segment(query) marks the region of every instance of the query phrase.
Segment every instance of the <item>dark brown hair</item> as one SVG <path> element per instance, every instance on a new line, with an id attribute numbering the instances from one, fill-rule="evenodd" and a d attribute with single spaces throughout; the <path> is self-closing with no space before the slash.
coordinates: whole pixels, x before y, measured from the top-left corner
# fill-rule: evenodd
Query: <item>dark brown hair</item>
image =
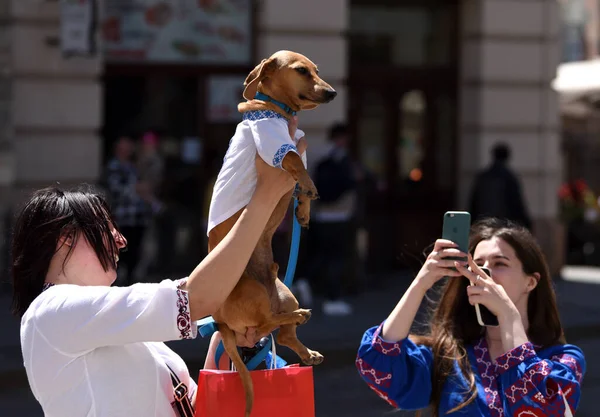
<path id="1" fill-rule="evenodd" d="M 95 252 L 105 271 L 115 266 L 115 254 L 119 251 L 111 232 L 111 222 L 115 227 L 109 207 L 105 199 L 99 194 L 90 189 L 81 188 L 73 191 L 64 191 L 54 186 L 36 191 L 18 214 L 14 228 L 11 250 L 11 272 L 13 287 L 12 312 L 19 317 L 23 315 L 31 303 L 42 291 L 51 260 L 58 249 L 60 238 L 71 237 L 73 242 L 65 260 L 69 257 L 79 237 L 83 235 Z"/>
<path id="2" fill-rule="evenodd" d="M 433 355 L 432 391 L 430 405 L 433 417 L 438 417 L 438 410 L 441 400 L 442 389 L 448 377 L 454 374 L 454 363 L 458 362 L 461 371 L 469 385 L 468 399 L 449 413 L 459 410 L 473 401 L 477 395 L 475 380 L 467 355 L 466 346 L 475 344 L 483 335 L 483 329 L 478 323 L 472 307 L 469 303 L 466 290 L 468 283 L 467 279 L 449 278 L 441 288 L 441 297 L 433 311 L 429 334 L 421 336 L 411 335 L 411 339 L 418 343 L 431 346 Z M 498 237 L 512 247 L 522 264 L 524 273 L 528 275 L 539 274 L 540 278 L 535 288 L 529 293 L 528 310 L 529 327 L 527 331 L 529 339 L 533 344 L 544 347 L 565 343 L 564 336 L 548 266 L 543 253 L 532 234 L 525 227 L 506 221 L 491 218 L 481 220 L 472 227 L 469 245 L 469 251 L 472 256 L 479 242 Z"/>

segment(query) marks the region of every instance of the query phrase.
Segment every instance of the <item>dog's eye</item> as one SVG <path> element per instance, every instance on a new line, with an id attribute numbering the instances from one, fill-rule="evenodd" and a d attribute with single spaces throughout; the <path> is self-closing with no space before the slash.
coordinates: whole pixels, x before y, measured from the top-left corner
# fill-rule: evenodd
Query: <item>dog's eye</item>
<path id="1" fill-rule="evenodd" d="M 307 68 L 303 67 L 298 67 L 294 69 L 300 74 L 304 75 L 308 74 L 308 72 Z"/>

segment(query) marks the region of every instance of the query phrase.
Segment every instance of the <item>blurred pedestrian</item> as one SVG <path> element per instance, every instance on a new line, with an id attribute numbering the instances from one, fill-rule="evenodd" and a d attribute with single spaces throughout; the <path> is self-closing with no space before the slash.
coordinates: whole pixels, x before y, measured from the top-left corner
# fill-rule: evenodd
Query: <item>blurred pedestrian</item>
<path id="1" fill-rule="evenodd" d="M 356 247 L 356 221 L 359 184 L 361 173 L 348 151 L 349 141 L 349 130 L 345 124 L 337 123 L 330 128 L 329 137 L 331 148 L 321 160 L 317 162 L 313 179 L 320 198 L 312 203 L 310 228 L 309 232 L 312 256 L 307 259 L 308 263 L 304 277 L 299 276 L 295 288 L 303 303 L 312 301 L 313 288 L 323 281 L 325 288 L 325 300 L 322 306 L 324 313 L 328 315 L 350 315 L 353 310 L 351 305 L 343 299 L 344 283 L 351 266 L 350 260 L 354 259 L 353 252 Z"/>
<path id="2" fill-rule="evenodd" d="M 477 176 L 472 190 L 469 210 L 473 221 L 488 217 L 493 217 L 505 219 L 521 224 L 531 230 L 532 224 L 521 189 L 520 181 L 508 166 L 511 156 L 511 151 L 506 143 L 498 143 L 491 150 L 492 164 Z"/>
<path id="3" fill-rule="evenodd" d="M 154 132 L 149 131 L 142 136 L 140 153 L 137 164 L 139 183 L 143 185 L 143 192 L 142 196 L 152 207 L 153 213 L 159 213 L 162 204 L 159 197 L 163 181 L 164 165 L 164 161 L 159 150 L 159 138 Z"/>
<path id="4" fill-rule="evenodd" d="M 141 195 L 148 196 L 148 188 L 145 184 L 140 185 L 136 166 L 134 160 L 135 142 L 128 136 L 120 136 L 115 145 L 114 157 L 108 163 L 104 173 L 102 183 L 106 189 L 110 205 L 113 212 L 115 221 L 123 233 L 127 235 L 128 243 L 127 251 L 121 255 L 121 262 L 124 266 L 126 274 L 124 284 L 129 285 L 134 283 L 134 274 L 141 256 L 142 243 L 151 215 L 151 207 Z"/>

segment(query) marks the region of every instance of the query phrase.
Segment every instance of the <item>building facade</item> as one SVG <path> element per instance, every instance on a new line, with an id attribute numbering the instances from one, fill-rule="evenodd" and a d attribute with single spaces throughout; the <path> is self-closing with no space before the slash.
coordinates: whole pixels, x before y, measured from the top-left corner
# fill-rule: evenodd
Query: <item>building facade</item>
<path id="1" fill-rule="evenodd" d="M 535 222 L 535 230 L 556 270 L 562 264 L 561 228 L 557 218 L 556 191 L 562 180 L 558 95 L 549 87 L 561 58 L 559 5 L 556 0 L 404 0 L 341 0 L 290 2 L 279 0 L 247 1 L 200 1 L 201 6 L 236 24 L 238 30 L 222 29 L 225 47 L 199 45 L 171 34 L 166 18 L 186 19 L 186 14 L 155 8 L 145 13 L 145 23 L 156 33 L 170 34 L 151 51 L 141 40 L 122 41 L 128 33 L 143 33 L 116 25 L 104 9 L 98 26 L 103 53 L 90 58 L 63 58 L 60 46 L 60 16 L 58 2 L 13 0 L 0 4 L 0 209 L 7 212 L 33 188 L 58 182 L 65 185 L 97 181 L 117 135 L 157 127 L 165 131 L 165 149 L 185 160 L 200 188 L 210 185 L 206 169 L 218 165 L 239 117 L 233 110 L 245 75 L 263 58 L 282 48 L 302 52 L 319 65 L 321 76 L 339 92 L 335 101 L 299 116 L 309 143 L 309 161 L 314 161 L 327 150 L 326 133 L 333 122 L 346 122 L 351 129 L 354 155 L 368 168 L 377 184 L 367 206 L 370 252 L 375 264 L 393 265 L 404 252 L 413 256 L 440 234 L 443 211 L 465 209 L 474 174 L 490 162 L 489 150 L 499 139 L 512 145 L 513 167 L 522 180 L 526 201 Z M 203 60 L 201 51 L 208 50 L 218 57 Z M 212 30 L 199 22 L 194 27 L 198 30 Z"/>

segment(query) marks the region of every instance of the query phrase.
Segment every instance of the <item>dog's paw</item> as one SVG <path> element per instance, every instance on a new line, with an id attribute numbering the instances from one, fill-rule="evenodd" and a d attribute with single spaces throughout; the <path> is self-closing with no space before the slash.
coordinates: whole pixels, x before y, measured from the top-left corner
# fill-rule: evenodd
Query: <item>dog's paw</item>
<path id="1" fill-rule="evenodd" d="M 302 178 L 298 178 L 298 188 L 300 193 L 306 195 L 309 199 L 314 200 L 319 198 L 318 192 L 311 178 L 307 175 Z"/>
<path id="2" fill-rule="evenodd" d="M 299 309 L 294 312 L 298 314 L 298 320 L 295 324 L 300 325 L 304 324 L 311 318 L 312 314 L 311 310 L 305 309 Z"/>
<path id="3" fill-rule="evenodd" d="M 306 357 L 301 359 L 305 365 L 318 365 L 322 363 L 324 359 L 323 355 L 316 351 L 313 351 L 309 349 L 308 350 L 309 355 Z"/>
<path id="4" fill-rule="evenodd" d="M 310 205 L 309 201 L 303 201 L 299 200 L 295 212 L 296 217 L 299 223 L 302 227 L 307 228 L 310 220 Z"/>

